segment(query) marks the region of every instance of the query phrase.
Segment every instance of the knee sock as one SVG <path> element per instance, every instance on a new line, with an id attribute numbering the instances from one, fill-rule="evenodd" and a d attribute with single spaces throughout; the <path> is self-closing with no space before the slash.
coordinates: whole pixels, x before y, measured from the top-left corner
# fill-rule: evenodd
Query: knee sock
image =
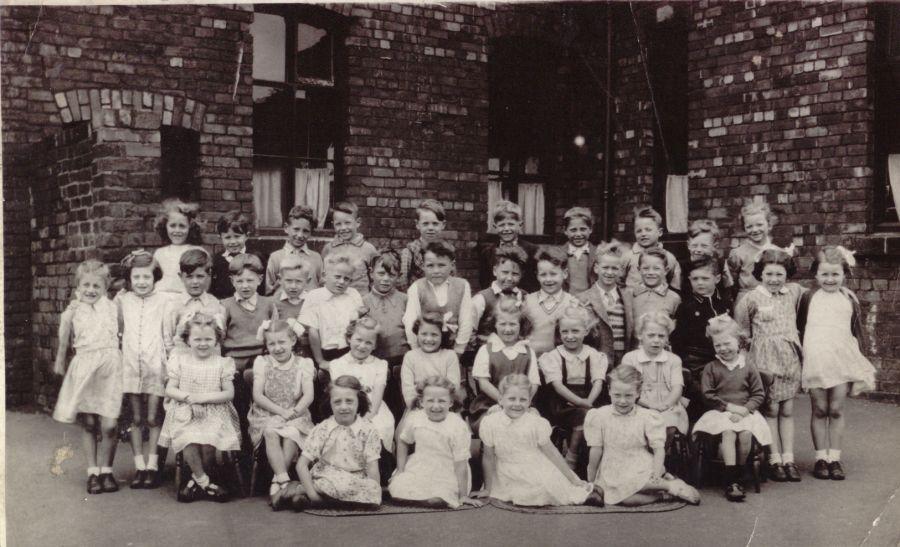
<path id="1" fill-rule="evenodd" d="M 134 456 L 134 462 L 136 471 L 137 470 L 142 471 L 146 470 L 146 467 L 143 455 L 139 454 Z"/>
<path id="2" fill-rule="evenodd" d="M 829 459 L 828 450 L 816 450 L 815 453 L 815 458 L 818 462 L 818 460 L 830 461 Z"/>
<path id="3" fill-rule="evenodd" d="M 87 472 L 88 476 L 95 475 L 93 476 L 98 476 L 100 473 L 100 468 L 95 466 L 93 466 L 87 468 Z"/>
<path id="4" fill-rule="evenodd" d="M 793 453 L 787 452 L 786 452 L 782 454 L 782 459 L 784 463 L 784 464 L 793 463 L 794 463 L 794 457 Z"/>
<path id="5" fill-rule="evenodd" d="M 774 465 L 778 464 L 778 465 L 782 464 L 782 458 L 781 454 L 772 452 L 774 453 L 770 453 L 769 462 L 770 464 Z"/>
<path id="6" fill-rule="evenodd" d="M 147 470 L 158 470 L 158 454 L 149 454 L 147 460 Z"/>
<path id="7" fill-rule="evenodd" d="M 833 449 L 829 449 L 828 452 L 828 457 L 827 461 L 830 462 L 836 462 L 840 461 L 841 454 L 841 450 Z"/>

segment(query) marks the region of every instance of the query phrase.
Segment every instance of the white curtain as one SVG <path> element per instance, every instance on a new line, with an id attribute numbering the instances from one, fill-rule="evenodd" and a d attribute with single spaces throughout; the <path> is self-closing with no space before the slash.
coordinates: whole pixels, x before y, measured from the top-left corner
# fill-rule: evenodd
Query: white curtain
<path id="1" fill-rule="evenodd" d="M 892 154 L 888 156 L 888 173 L 895 209 L 898 216 L 898 220 L 900 220 L 900 154 Z"/>
<path id="2" fill-rule="evenodd" d="M 502 183 L 498 180 L 489 180 L 487 188 L 487 229 L 488 233 L 494 233 L 491 217 L 495 204 L 503 199 L 502 192 Z"/>
<path id="3" fill-rule="evenodd" d="M 535 183 L 523 183 L 518 185 L 518 196 L 519 204 L 523 212 L 523 233 L 528 234 L 544 234 L 544 228 L 545 202 L 543 184 Z"/>
<path id="4" fill-rule="evenodd" d="M 254 205 L 258 227 L 282 227 L 282 215 L 281 211 L 282 201 L 282 172 L 278 169 L 263 169 L 255 168 L 253 174 L 253 189 Z"/>
<path id="5" fill-rule="evenodd" d="M 666 223 L 667 231 L 671 233 L 686 233 L 688 230 L 688 195 L 689 191 L 687 175 L 668 175 L 666 182 Z"/>
<path id="6" fill-rule="evenodd" d="M 331 168 L 320 168 L 316 169 L 295 169 L 295 205 L 306 205 L 313 209 L 317 220 L 317 227 L 323 229 L 329 208 L 331 182 L 333 177 Z"/>

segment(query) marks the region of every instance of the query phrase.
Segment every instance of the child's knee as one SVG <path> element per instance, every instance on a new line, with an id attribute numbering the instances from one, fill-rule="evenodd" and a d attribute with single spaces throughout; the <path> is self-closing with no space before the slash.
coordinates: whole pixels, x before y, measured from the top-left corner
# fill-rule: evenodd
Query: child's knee
<path id="1" fill-rule="evenodd" d="M 275 430 L 269 429 L 264 431 L 263 436 L 267 446 L 280 446 L 279 435 Z"/>
<path id="2" fill-rule="evenodd" d="M 843 409 L 838 406 L 833 406 L 828 409 L 827 414 L 828 417 L 833 420 L 839 419 L 843 417 Z"/>
<path id="3" fill-rule="evenodd" d="M 136 413 L 132 418 L 132 427 L 139 429 L 147 425 L 147 421 L 140 413 Z"/>
<path id="4" fill-rule="evenodd" d="M 161 426 L 161 421 L 159 415 L 155 413 L 150 415 L 149 414 L 145 422 L 146 426 L 150 428 L 156 428 Z"/>
<path id="5" fill-rule="evenodd" d="M 777 418 L 779 414 L 779 406 L 777 402 L 769 402 L 761 408 L 763 415 L 767 418 Z"/>
<path id="6" fill-rule="evenodd" d="M 780 408 L 778 413 L 779 417 L 784 418 L 791 418 L 793 415 L 793 410 L 792 405 L 786 404 L 782 404 Z"/>

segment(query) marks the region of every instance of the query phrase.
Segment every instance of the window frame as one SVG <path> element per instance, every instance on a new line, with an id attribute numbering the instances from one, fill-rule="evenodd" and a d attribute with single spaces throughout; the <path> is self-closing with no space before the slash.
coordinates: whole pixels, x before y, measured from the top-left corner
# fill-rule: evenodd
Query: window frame
<path id="1" fill-rule="evenodd" d="M 900 220 L 894 212 L 892 219 L 889 211 L 896 211 L 894 207 L 895 202 L 888 189 L 890 185 L 887 163 L 889 155 L 900 154 L 900 134 L 889 136 L 891 129 L 896 132 L 900 131 L 892 123 L 892 118 L 900 121 L 900 109 L 891 98 L 891 93 L 884 90 L 889 83 L 883 74 L 891 71 L 887 65 L 895 63 L 900 74 L 900 53 L 891 61 L 889 49 L 892 38 L 900 43 L 900 31 L 896 37 L 892 35 L 891 22 L 892 18 L 900 18 L 900 4 L 878 2 L 871 5 L 875 23 L 873 49 L 870 57 L 869 83 L 872 91 L 874 112 L 873 121 L 873 176 L 871 210 L 871 224 L 875 232 L 900 232 Z M 900 81 L 895 81 L 897 88 L 893 92 L 894 97 L 900 96 Z M 886 116 L 885 111 L 893 107 L 895 111 L 892 116 Z M 900 21 L 893 25 L 900 28 Z"/>
<path id="2" fill-rule="evenodd" d="M 254 4 L 254 12 L 278 16 L 285 20 L 285 82 L 253 78 L 252 87 L 261 86 L 287 92 L 292 97 L 291 110 L 286 117 L 288 140 L 287 144 L 288 155 L 268 154 L 258 152 L 254 143 L 253 160 L 280 165 L 284 172 L 282 184 L 281 207 L 282 217 L 286 219 L 295 199 L 295 170 L 311 164 L 330 166 L 333 172 L 329 202 L 329 208 L 343 197 L 344 188 L 343 157 L 343 143 L 346 137 L 346 86 L 346 65 L 343 45 L 347 22 L 345 17 L 328 9 L 311 5 Z M 334 150 L 331 158 L 300 154 L 301 146 L 297 122 L 298 110 L 295 105 L 297 99 L 306 100 L 310 90 L 328 90 L 331 94 L 330 100 L 333 104 L 332 120 L 329 124 L 333 130 L 332 143 Z M 296 69 L 298 24 L 304 24 L 328 30 L 331 46 L 331 80 L 297 76 Z M 262 236 L 280 236 L 283 228 L 272 226 L 256 226 L 256 232 Z"/>

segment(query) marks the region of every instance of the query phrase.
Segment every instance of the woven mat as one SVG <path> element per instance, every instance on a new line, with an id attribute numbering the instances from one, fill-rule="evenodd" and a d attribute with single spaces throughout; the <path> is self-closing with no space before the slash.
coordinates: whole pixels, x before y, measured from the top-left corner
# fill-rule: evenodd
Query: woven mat
<path id="1" fill-rule="evenodd" d="M 649 513 L 673 511 L 683 507 L 688 504 L 680 500 L 668 502 L 658 502 L 642 506 L 630 507 L 615 505 L 602 507 L 586 506 L 587 505 L 531 507 L 519 506 L 492 498 L 490 504 L 500 509 L 515 512 L 534 514 L 588 514 L 611 513 Z"/>
<path id="2" fill-rule="evenodd" d="M 343 516 L 357 516 L 386 515 L 414 513 L 450 512 L 476 509 L 478 508 L 468 505 L 463 505 L 456 509 L 444 508 L 438 508 L 408 505 L 397 505 L 388 501 L 376 508 L 307 508 L 302 512 L 313 515 L 330 517 Z"/>

